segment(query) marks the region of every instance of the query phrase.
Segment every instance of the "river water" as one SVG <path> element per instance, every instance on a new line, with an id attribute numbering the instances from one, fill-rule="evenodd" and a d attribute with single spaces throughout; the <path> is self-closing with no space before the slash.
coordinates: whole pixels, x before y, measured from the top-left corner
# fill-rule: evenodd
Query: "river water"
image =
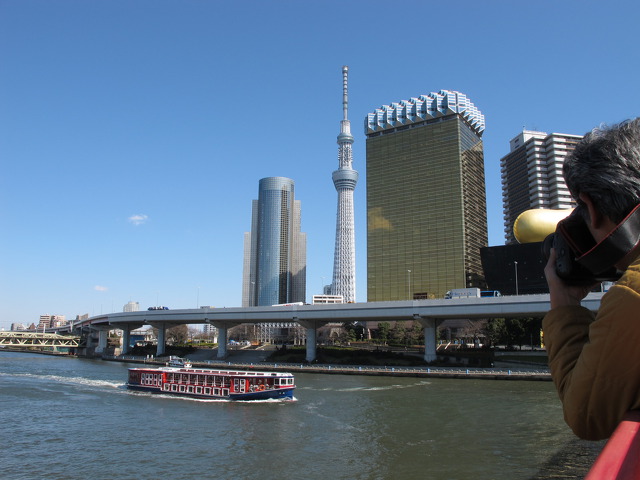
<path id="1" fill-rule="evenodd" d="M 463 480 L 502 479 L 583 478 L 603 444 L 577 440 L 563 422 L 561 406 L 551 382 L 377 377 L 346 375 L 296 374 L 295 401 L 239 402 L 203 401 L 128 391 L 124 385 L 130 364 L 24 353 L 0 352 L 0 477 L 15 479 L 83 480 L 120 479 L 325 479 L 458 479 Z"/>

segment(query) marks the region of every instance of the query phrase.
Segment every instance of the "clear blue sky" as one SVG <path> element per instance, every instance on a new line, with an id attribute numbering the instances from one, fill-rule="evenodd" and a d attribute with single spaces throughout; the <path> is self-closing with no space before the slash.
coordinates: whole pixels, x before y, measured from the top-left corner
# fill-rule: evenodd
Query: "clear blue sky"
<path id="1" fill-rule="evenodd" d="M 599 123 L 614 123 L 640 114 L 638 29 L 640 9 L 638 1 L 386 1 L 28 0 L 0 0 L 0 328 L 8 329 L 12 322 L 36 323 L 40 314 L 79 315 L 120 311 L 128 300 L 138 301 L 143 309 L 158 303 L 174 308 L 239 306 L 241 302 L 243 235 L 250 227 L 251 205 L 262 177 L 285 176 L 294 179 L 308 241 L 307 291 L 309 300 L 332 276 L 337 196 L 330 175 L 338 167 L 336 138 L 342 113 L 341 65 L 350 65 L 350 117 L 354 138 L 354 167 L 362 176 L 355 193 L 357 250 L 357 300 L 366 301 L 365 115 L 381 105 L 442 89 L 463 91 L 486 116 L 484 140 L 490 245 L 504 244 L 499 159 L 508 152 L 509 141 L 524 128 L 581 135 Z"/>

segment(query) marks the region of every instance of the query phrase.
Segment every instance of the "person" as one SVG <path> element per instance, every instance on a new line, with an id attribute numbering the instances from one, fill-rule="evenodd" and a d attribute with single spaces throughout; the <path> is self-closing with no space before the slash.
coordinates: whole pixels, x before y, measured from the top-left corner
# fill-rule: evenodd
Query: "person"
<path id="1" fill-rule="evenodd" d="M 601 305 L 596 315 L 581 306 L 581 300 L 595 287 L 570 285 L 558 277 L 555 268 L 556 252 L 552 249 L 545 271 L 550 293 L 551 308 L 542 321 L 551 374 L 563 405 L 564 419 L 576 435 L 584 439 L 597 440 L 608 438 L 628 411 L 640 409 L 640 247 L 637 243 L 614 266 L 624 274 L 602 297 Z M 596 128 L 586 135 L 566 159 L 563 168 L 565 181 L 590 232 L 596 242 L 602 242 L 640 203 L 640 117 L 609 127 Z"/>

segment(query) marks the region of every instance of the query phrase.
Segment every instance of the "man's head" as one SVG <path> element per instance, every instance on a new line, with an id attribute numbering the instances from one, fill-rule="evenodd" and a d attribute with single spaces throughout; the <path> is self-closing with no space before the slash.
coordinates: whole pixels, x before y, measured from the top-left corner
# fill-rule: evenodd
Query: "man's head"
<path id="1" fill-rule="evenodd" d="M 621 222 L 640 201 L 640 117 L 613 126 L 596 128 L 586 135 L 567 158 L 564 163 L 563 171 L 566 184 L 574 198 L 578 199 L 581 193 L 587 195 L 599 212 L 615 223 Z"/>

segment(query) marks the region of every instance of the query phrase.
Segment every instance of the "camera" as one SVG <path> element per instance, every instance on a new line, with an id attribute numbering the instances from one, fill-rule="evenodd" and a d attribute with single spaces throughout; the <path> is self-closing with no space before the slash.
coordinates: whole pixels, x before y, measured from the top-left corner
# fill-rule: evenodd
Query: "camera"
<path id="1" fill-rule="evenodd" d="M 584 220 L 580 208 L 576 208 L 569 216 L 559 222 L 555 232 L 548 235 L 542 243 L 542 255 L 548 260 L 551 248 L 554 248 L 556 255 L 556 274 L 568 284 L 577 285 L 590 285 L 604 281 L 615 281 L 619 279 L 622 273 L 612 266 L 631 250 L 625 235 L 619 235 L 620 227 L 624 225 L 624 221 L 606 238 L 598 244 L 591 234 Z"/>
<path id="2" fill-rule="evenodd" d="M 548 260 L 551 248 L 554 248 L 556 253 L 556 274 L 567 283 L 573 285 L 590 285 L 604 281 L 614 281 L 619 279 L 620 273 L 614 268 L 610 268 L 599 274 L 595 274 L 578 262 L 576 255 L 562 235 L 556 232 L 547 236 L 542 243 L 542 253 L 544 258 Z"/>

